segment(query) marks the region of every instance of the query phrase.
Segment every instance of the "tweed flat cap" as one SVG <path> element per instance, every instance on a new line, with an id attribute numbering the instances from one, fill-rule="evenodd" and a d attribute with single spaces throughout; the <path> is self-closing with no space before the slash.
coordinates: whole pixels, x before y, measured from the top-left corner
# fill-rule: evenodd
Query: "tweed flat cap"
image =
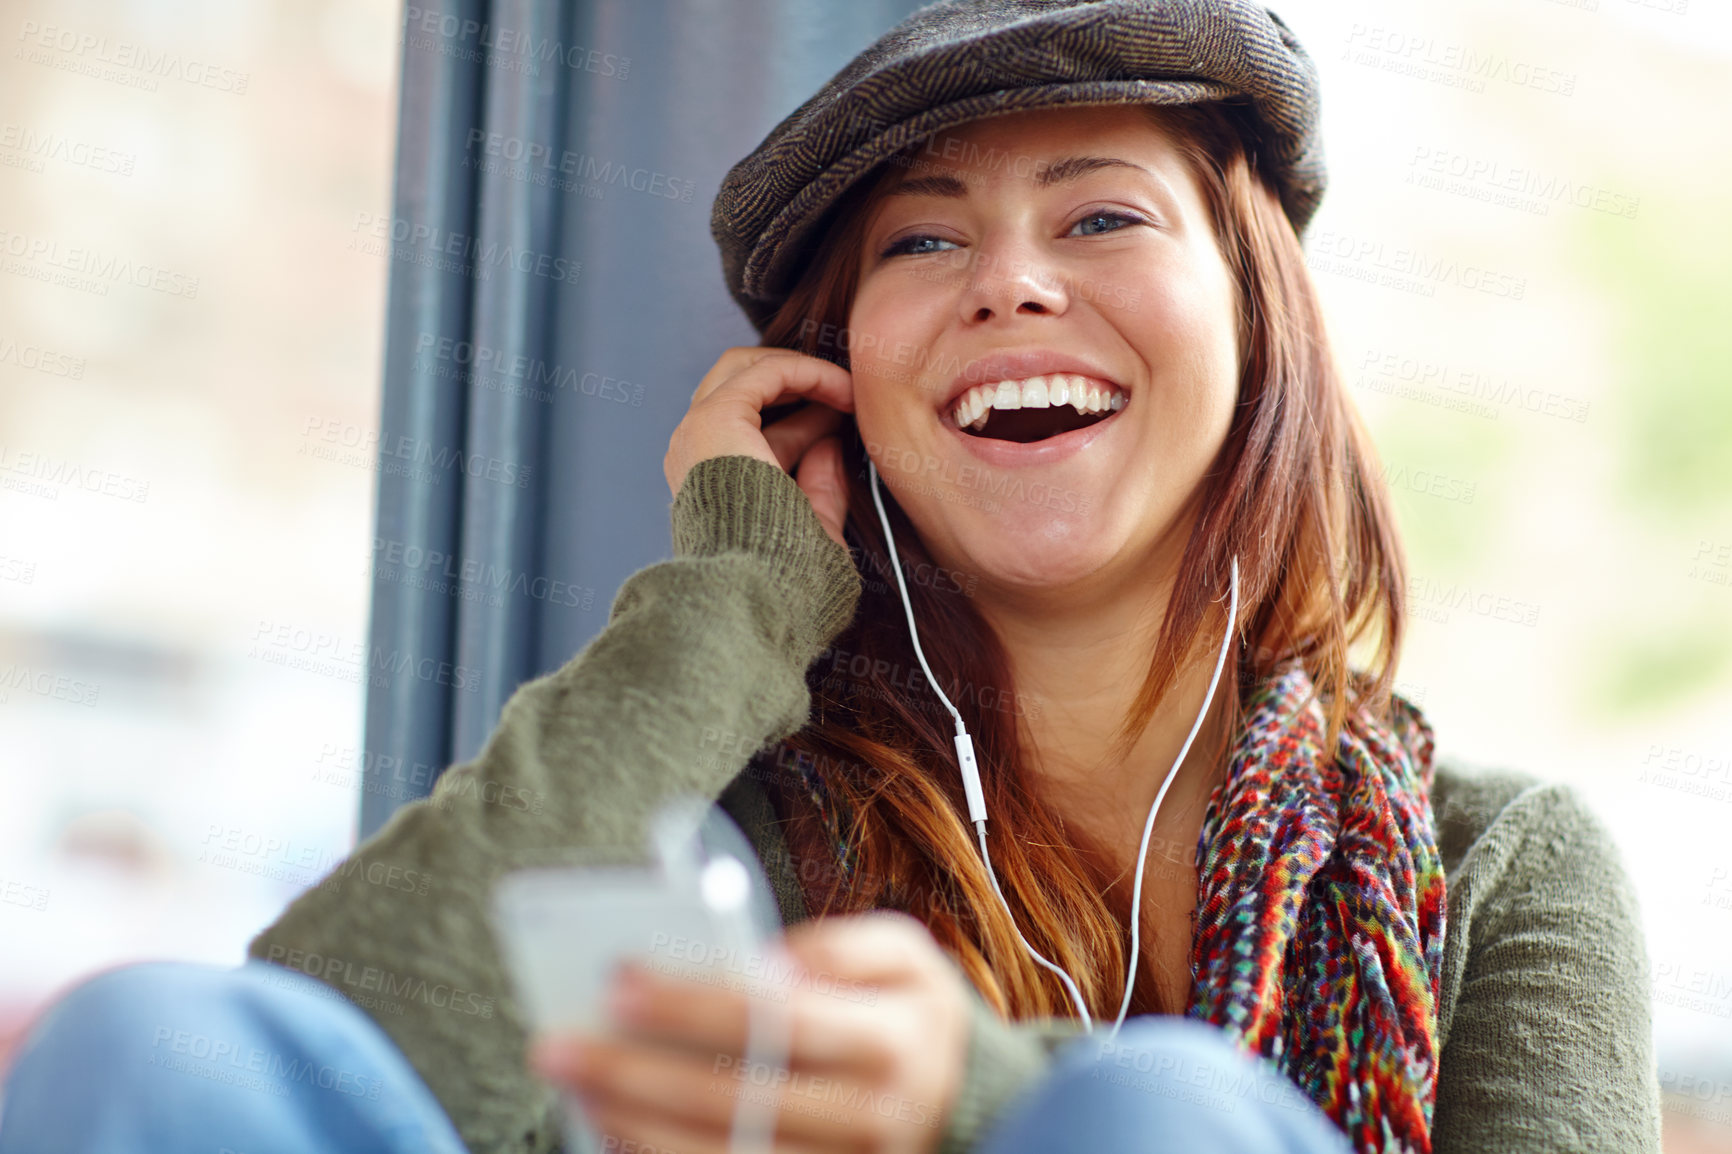
<path id="1" fill-rule="evenodd" d="M 1050 105 L 1183 104 L 1238 98 L 1247 106 L 1294 231 L 1302 234 L 1324 193 L 1326 174 L 1318 128 L 1319 104 L 1316 68 L 1293 34 L 1273 12 L 1247 0 L 943 0 L 919 9 L 863 51 L 727 173 L 714 203 L 711 224 L 730 292 L 760 332 L 792 288 L 823 231 L 826 212 L 849 186 L 902 148 L 964 121 Z"/>

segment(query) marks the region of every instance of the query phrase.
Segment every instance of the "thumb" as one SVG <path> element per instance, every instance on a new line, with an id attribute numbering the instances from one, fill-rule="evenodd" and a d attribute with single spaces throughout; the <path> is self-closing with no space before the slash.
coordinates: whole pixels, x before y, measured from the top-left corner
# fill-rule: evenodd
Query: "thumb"
<path id="1" fill-rule="evenodd" d="M 845 547 L 844 527 L 848 505 L 847 480 L 840 437 L 833 435 L 818 439 L 804 454 L 797 468 L 796 480 L 809 499 L 821 523 L 830 537 Z"/>

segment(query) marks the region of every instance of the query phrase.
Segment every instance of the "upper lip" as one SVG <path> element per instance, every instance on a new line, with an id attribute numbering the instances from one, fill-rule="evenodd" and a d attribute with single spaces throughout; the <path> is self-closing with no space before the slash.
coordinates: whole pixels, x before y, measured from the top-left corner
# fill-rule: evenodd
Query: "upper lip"
<path id="1" fill-rule="evenodd" d="M 1056 373 L 1075 374 L 1107 382 L 1128 395 L 1130 389 L 1103 368 L 1088 358 L 1044 349 L 998 351 L 969 362 L 950 383 L 939 408 L 942 415 L 952 411 L 962 395 L 977 385 L 1008 380 L 1019 380 Z"/>

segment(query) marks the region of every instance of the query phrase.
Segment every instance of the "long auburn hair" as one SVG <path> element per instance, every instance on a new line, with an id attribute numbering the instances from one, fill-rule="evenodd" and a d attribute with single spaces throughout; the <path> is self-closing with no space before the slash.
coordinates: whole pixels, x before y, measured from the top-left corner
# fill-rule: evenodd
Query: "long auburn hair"
<path id="1" fill-rule="evenodd" d="M 1001 1016 L 1075 1016 L 1060 980 L 1028 957 L 1017 936 L 1072 975 L 1092 1014 L 1116 1013 L 1129 965 L 1124 928 L 1102 895 L 1116 879 L 1099 876 L 1087 838 L 1039 802 L 1019 722 L 1025 710 L 1002 647 L 959 579 L 909 580 L 909 593 L 927 660 L 972 733 L 991 819 L 992 858 L 1015 924 L 996 897 L 968 823 L 950 717 L 919 671 L 867 479 L 865 452 L 851 417 L 842 435 L 850 489 L 845 536 L 865 580 L 856 617 L 807 673 L 818 716 L 776 749 L 773 776 L 785 790 L 797 765 L 814 774 L 842 818 L 821 828 L 810 804 L 795 807 L 787 827 L 813 917 L 891 907 L 917 916 Z M 1232 102 L 1146 109 L 1177 146 L 1201 188 L 1236 289 L 1241 355 L 1238 401 L 1225 444 L 1184 511 L 1195 517 L 1144 681 L 1114 749 L 1127 754 L 1170 685 L 1201 655 L 1211 661 L 1222 640 L 1230 558 L 1240 564 L 1239 641 L 1222 684 L 1236 735 L 1247 695 L 1286 661 L 1302 661 L 1328 717 L 1327 749 L 1358 710 L 1386 717 L 1404 626 L 1404 562 L 1387 494 L 1368 438 L 1335 369 L 1301 247 L 1260 157 L 1257 131 Z M 915 144 L 847 190 L 791 295 L 765 328 L 762 345 L 791 348 L 847 366 L 847 331 L 864 228 L 894 166 L 907 163 Z M 884 497 L 906 573 L 937 573 L 914 527 L 886 489 Z M 1164 995 L 1139 983 L 1134 1012 L 1183 1012 Z M 1378 642 L 1365 670 L 1349 667 L 1349 650 L 1374 631 Z"/>

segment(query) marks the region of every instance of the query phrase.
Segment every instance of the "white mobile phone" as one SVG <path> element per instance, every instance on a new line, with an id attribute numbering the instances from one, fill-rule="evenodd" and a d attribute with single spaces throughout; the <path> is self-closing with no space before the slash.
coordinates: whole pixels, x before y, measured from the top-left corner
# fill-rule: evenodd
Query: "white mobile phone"
<path id="1" fill-rule="evenodd" d="M 684 800 L 663 810 L 656 827 L 660 864 L 649 868 L 610 866 L 538 868 L 512 872 L 501 879 L 493 894 L 493 922 L 506 967 L 532 1031 L 610 1033 L 604 1000 L 619 963 L 635 960 L 659 975 L 702 981 L 748 994 L 752 1008 L 747 1061 L 775 1068 L 785 1065 L 786 1024 L 777 1012 L 777 989 L 764 979 L 766 960 L 775 953 L 775 936 L 766 934 L 764 906 L 769 889 L 743 835 L 717 811 L 700 815 L 696 806 Z M 736 1097 L 732 1150 L 767 1149 L 774 1122 L 767 1108 L 742 1085 Z M 563 1094 L 567 1154 L 597 1154 L 604 1149 L 600 1133 L 587 1121 L 576 1098 Z M 747 845 L 747 861 L 736 851 Z"/>
<path id="2" fill-rule="evenodd" d="M 520 991 L 523 1008 L 535 1029 L 606 1033 L 608 1024 L 602 1003 L 616 967 L 626 960 L 641 962 L 656 973 L 703 979 L 709 974 L 724 980 L 731 961 L 738 970 L 753 943 L 697 893 L 674 888 L 657 870 L 601 867 L 537 869 L 514 872 L 501 880 L 494 895 L 495 921 L 509 970 Z"/>

